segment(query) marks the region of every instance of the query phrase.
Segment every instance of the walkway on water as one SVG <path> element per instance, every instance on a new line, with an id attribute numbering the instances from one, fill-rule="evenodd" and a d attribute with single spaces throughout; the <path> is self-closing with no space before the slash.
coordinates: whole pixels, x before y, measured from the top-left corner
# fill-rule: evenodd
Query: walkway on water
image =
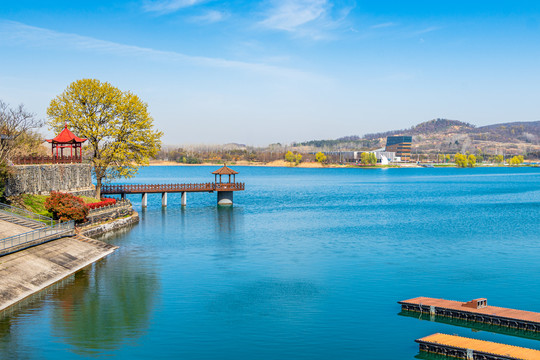
<path id="1" fill-rule="evenodd" d="M 428 352 L 450 357 L 462 359 L 510 360 L 535 360 L 540 359 L 540 351 L 532 349 L 491 342 L 452 335 L 438 333 L 416 340 L 419 345 L 420 351 Z"/>
<path id="2" fill-rule="evenodd" d="M 230 183 L 212 182 L 207 183 L 161 184 L 120 184 L 102 185 L 101 192 L 102 195 L 121 195 L 124 199 L 126 194 L 142 194 L 142 206 L 147 207 L 147 193 L 162 193 L 162 206 L 167 206 L 167 193 L 181 193 L 181 205 L 186 207 L 187 201 L 187 192 L 207 192 L 209 193 L 218 192 L 218 204 L 232 204 L 233 197 L 231 192 L 245 190 L 245 183 L 238 183 L 234 182 Z M 224 199 L 229 201 L 223 201 Z"/>
<path id="3" fill-rule="evenodd" d="M 492 306 L 487 305 L 487 300 L 483 298 L 474 300 L 467 302 L 461 302 L 449 300 L 424 297 L 418 297 L 412 299 L 399 301 L 403 311 L 411 311 L 423 313 L 428 313 L 431 315 L 443 316 L 504 327 L 508 327 L 518 329 L 535 332 L 540 332 L 540 313 Z"/>

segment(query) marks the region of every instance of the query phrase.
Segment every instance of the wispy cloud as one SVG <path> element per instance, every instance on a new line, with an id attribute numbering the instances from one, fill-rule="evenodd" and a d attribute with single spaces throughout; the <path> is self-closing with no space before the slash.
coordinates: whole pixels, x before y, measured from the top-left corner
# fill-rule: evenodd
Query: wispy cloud
<path id="1" fill-rule="evenodd" d="M 181 9 L 197 5 L 209 1 L 207 0 L 147 0 L 143 3 L 142 7 L 144 11 L 156 13 L 161 15 L 170 13 L 175 12 Z"/>
<path id="2" fill-rule="evenodd" d="M 197 16 L 193 16 L 188 19 L 192 22 L 199 23 L 206 23 L 206 24 L 219 22 L 225 20 L 229 15 L 230 14 L 226 13 L 220 11 L 214 10 L 210 10 L 205 13 Z"/>
<path id="3" fill-rule="evenodd" d="M 323 17 L 330 6 L 327 0 L 276 0 L 268 13 L 268 16 L 264 20 L 260 22 L 261 25 L 270 28 L 288 31 L 294 31 L 298 29 L 298 27 Z"/>
<path id="4" fill-rule="evenodd" d="M 314 75 L 299 70 L 260 63 L 247 62 L 220 58 L 187 55 L 179 52 L 166 51 L 118 43 L 75 34 L 64 33 L 11 21 L 0 21 L 0 43 L 6 43 L 36 47 L 57 48 L 87 52 L 98 53 L 132 58 L 134 57 L 165 62 L 173 62 L 218 68 L 235 69 L 281 76 L 305 78 L 314 78 Z"/>
<path id="5" fill-rule="evenodd" d="M 391 22 L 384 22 L 386 23 L 382 23 L 374 25 L 369 28 L 373 29 L 376 29 L 392 27 L 397 26 L 397 23 Z"/>
<path id="6" fill-rule="evenodd" d="M 411 34 L 411 35 L 416 36 L 416 35 L 420 35 L 428 33 L 439 30 L 442 28 L 438 26 L 431 26 L 420 30 L 414 31 Z"/>

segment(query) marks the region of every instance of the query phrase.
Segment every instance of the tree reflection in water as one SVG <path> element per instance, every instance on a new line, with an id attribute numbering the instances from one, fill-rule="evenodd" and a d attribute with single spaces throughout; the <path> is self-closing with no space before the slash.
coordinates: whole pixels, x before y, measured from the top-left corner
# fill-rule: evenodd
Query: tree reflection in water
<path id="1" fill-rule="evenodd" d="M 60 290 L 55 297 L 59 304 L 53 308 L 53 327 L 56 335 L 62 337 L 66 343 L 72 346 L 74 352 L 83 355 L 96 355 L 112 350 L 129 341 L 140 337 L 148 327 L 155 300 L 159 287 L 158 279 L 152 266 L 142 257 L 125 254 L 116 254 L 113 259 L 105 259 L 95 264 L 93 268 L 88 268 L 77 273 L 73 284 Z"/>

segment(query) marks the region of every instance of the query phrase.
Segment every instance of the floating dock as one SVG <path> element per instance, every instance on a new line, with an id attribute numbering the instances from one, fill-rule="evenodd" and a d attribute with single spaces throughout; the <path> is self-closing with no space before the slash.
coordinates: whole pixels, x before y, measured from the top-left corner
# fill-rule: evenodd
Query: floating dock
<path id="1" fill-rule="evenodd" d="M 474 360 L 478 359 L 487 360 L 536 360 L 540 359 L 540 351 L 526 348 L 497 343 L 438 333 L 419 339 L 415 340 L 419 345 L 420 351 L 422 351 L 469 360 Z"/>
<path id="2" fill-rule="evenodd" d="M 540 332 L 540 313 L 511 309 L 492 306 L 487 306 L 487 299 L 483 298 L 477 299 L 467 302 L 462 302 L 424 297 L 415 298 L 398 302 L 402 307 L 402 311 L 411 311 L 433 315 L 461 319 L 461 320 L 477 322 L 529 331 Z"/>

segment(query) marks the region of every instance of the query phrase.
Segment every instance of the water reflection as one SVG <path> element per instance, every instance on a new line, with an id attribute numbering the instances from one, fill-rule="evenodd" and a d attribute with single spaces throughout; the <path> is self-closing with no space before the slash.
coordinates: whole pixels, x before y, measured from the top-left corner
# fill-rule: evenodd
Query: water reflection
<path id="1" fill-rule="evenodd" d="M 536 340 L 540 340 L 540 333 L 532 332 L 524 330 L 504 327 L 493 325 L 467 321 L 459 319 L 446 317 L 408 311 L 402 311 L 397 315 L 408 317 L 412 317 L 420 320 L 424 320 L 466 328 L 470 328 L 474 332 L 483 331 L 524 338 Z"/>
<path id="2" fill-rule="evenodd" d="M 230 239 L 231 235 L 240 230 L 243 226 L 243 208 L 239 208 L 231 206 L 215 206 L 216 221 L 214 222 L 215 226 L 215 230 L 219 238 L 224 239 Z"/>
<path id="3" fill-rule="evenodd" d="M 19 324 L 25 320 L 29 316 L 34 316 L 44 308 L 47 299 L 59 289 L 71 285 L 74 281 L 75 276 L 70 276 L 56 283 L 42 291 L 32 295 L 8 308 L 4 310 L 0 313 L 0 354 L 2 354 L 2 359 L 26 359 L 32 358 L 31 353 L 31 348 L 33 344 L 26 339 L 22 335 L 23 330 L 19 330 Z"/>
<path id="4" fill-rule="evenodd" d="M 129 340 L 139 338 L 148 327 L 152 311 L 159 288 L 158 278 L 153 270 L 153 266 L 146 261 L 138 257 L 125 255 L 116 257 L 112 261 L 104 260 L 98 263 L 91 269 L 78 272 L 73 285 L 63 288 L 55 295 L 58 305 L 53 308 L 52 321 L 55 335 L 62 337 L 66 342 L 72 346 L 75 353 L 86 355 L 97 355 L 103 352 L 112 350 Z"/>

